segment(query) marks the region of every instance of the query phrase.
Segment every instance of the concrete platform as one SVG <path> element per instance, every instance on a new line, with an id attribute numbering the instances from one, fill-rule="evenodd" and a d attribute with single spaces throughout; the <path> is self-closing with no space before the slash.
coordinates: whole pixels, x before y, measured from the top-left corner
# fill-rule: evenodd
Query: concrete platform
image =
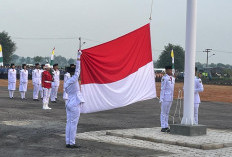
<path id="1" fill-rule="evenodd" d="M 160 132 L 160 127 L 155 127 L 157 128 L 140 128 L 136 129 L 118 130 L 106 131 L 106 135 L 114 136 L 126 138 L 136 139 L 153 142 L 158 143 L 162 143 L 172 145 L 176 145 L 186 147 L 199 149 L 206 150 L 210 150 L 223 148 L 228 147 L 232 147 L 232 133 L 231 131 L 227 131 L 210 129 L 207 130 L 207 135 L 201 136 L 190 136 L 174 135 Z"/>
<path id="2" fill-rule="evenodd" d="M 207 131 L 207 129 L 206 125 L 185 125 L 177 124 L 173 124 L 171 125 L 170 126 L 170 133 L 173 134 L 177 135 L 190 136 L 199 136 L 206 135 Z"/>

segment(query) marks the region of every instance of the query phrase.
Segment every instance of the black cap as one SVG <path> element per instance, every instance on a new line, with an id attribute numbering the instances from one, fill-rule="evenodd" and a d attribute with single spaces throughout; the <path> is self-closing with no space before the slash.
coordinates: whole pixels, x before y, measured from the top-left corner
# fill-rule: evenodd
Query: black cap
<path id="1" fill-rule="evenodd" d="M 26 66 L 26 64 L 22 64 L 22 67 Z"/>
<path id="2" fill-rule="evenodd" d="M 39 63 L 35 63 L 35 66 L 40 65 Z"/>
<path id="3" fill-rule="evenodd" d="M 73 72 L 75 72 L 75 68 L 70 68 L 70 73 Z"/>
<path id="4" fill-rule="evenodd" d="M 70 73 L 75 72 L 75 68 L 74 67 L 72 68 L 73 67 L 68 67 L 68 72 Z"/>
<path id="5" fill-rule="evenodd" d="M 168 69 L 172 69 L 172 66 L 165 66 L 166 71 Z"/>
<path id="6" fill-rule="evenodd" d="M 55 67 L 53 66 L 58 66 L 58 65 L 57 63 L 52 66 Z"/>

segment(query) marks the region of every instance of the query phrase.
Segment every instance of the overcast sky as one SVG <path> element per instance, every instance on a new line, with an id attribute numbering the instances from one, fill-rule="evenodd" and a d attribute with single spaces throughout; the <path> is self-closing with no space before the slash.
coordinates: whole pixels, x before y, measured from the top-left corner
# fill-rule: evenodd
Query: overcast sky
<path id="1" fill-rule="evenodd" d="M 17 49 L 16 54 L 22 56 L 50 56 L 52 50 L 55 45 L 56 49 L 55 54 L 74 58 L 78 45 L 78 37 L 82 36 L 86 44 L 83 48 L 85 48 L 96 45 L 103 42 L 108 41 L 134 30 L 144 25 L 149 22 L 149 17 L 151 5 L 151 0 L 0 0 L 0 31 L 7 31 L 17 45 Z M 207 48 L 212 48 L 216 55 L 209 58 L 209 63 L 219 63 L 232 64 L 232 14 L 231 10 L 232 6 L 232 0 L 198 0 L 197 49 L 196 61 L 206 63 L 206 54 L 201 51 Z M 153 58 L 156 60 L 165 46 L 169 43 L 185 46 L 186 0 L 154 0 L 151 26 L 151 30 L 153 54 Z M 55 38 L 69 38 L 67 39 L 53 39 Z M 19 39 L 21 38 L 33 38 L 31 39 Z"/>

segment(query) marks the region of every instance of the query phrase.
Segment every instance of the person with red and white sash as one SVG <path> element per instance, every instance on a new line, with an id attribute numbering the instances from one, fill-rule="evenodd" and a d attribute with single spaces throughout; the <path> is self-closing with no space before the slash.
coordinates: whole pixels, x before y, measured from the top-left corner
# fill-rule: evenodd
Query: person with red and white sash
<path id="1" fill-rule="evenodd" d="M 50 64 L 45 64 L 45 68 L 44 66 L 45 69 L 43 73 L 42 74 L 42 79 L 43 95 L 43 109 L 50 109 L 52 108 L 48 107 L 50 95 L 51 94 L 51 90 L 52 76 L 50 72 Z"/>

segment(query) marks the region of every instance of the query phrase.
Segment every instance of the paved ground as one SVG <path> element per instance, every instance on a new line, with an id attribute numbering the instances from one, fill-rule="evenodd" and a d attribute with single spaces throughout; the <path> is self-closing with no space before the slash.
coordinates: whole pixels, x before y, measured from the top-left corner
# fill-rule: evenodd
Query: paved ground
<path id="1" fill-rule="evenodd" d="M 88 156 L 92 157 L 99 156 L 166 156 L 175 155 L 179 150 L 183 150 L 186 152 L 191 152 L 191 149 L 182 148 L 177 146 L 173 147 L 160 143 L 150 143 L 151 146 L 155 146 L 159 149 L 151 149 L 148 147 L 134 147 L 140 144 L 144 145 L 149 143 L 148 141 L 139 141 L 135 139 L 122 139 L 118 137 L 113 137 L 117 142 L 110 142 L 95 140 L 88 140 L 86 136 L 81 136 L 91 131 L 93 132 L 107 130 L 159 127 L 159 121 L 160 105 L 157 100 L 150 100 L 138 103 L 122 108 L 103 112 L 81 115 L 78 131 L 80 133 L 78 143 L 83 147 L 78 150 L 70 150 L 65 148 L 64 137 L 62 136 L 65 132 L 65 122 L 66 118 L 64 104 L 61 100 L 56 104 L 51 104 L 52 110 L 42 110 L 42 102 L 34 102 L 30 99 L 23 101 L 19 99 L 19 93 L 17 92 L 13 101 L 8 98 L 8 92 L 5 87 L 0 87 L 0 156 L 16 156 L 18 157 L 25 156 Z M 232 103 L 207 102 L 203 102 L 200 107 L 200 123 L 208 125 L 209 128 L 224 129 L 222 130 L 232 131 L 231 111 L 232 107 Z M 28 99 L 32 97 L 31 91 L 27 93 Z M 175 107 L 175 101 L 171 113 L 173 114 Z M 224 151 L 224 149 L 220 150 L 217 152 Z"/>

